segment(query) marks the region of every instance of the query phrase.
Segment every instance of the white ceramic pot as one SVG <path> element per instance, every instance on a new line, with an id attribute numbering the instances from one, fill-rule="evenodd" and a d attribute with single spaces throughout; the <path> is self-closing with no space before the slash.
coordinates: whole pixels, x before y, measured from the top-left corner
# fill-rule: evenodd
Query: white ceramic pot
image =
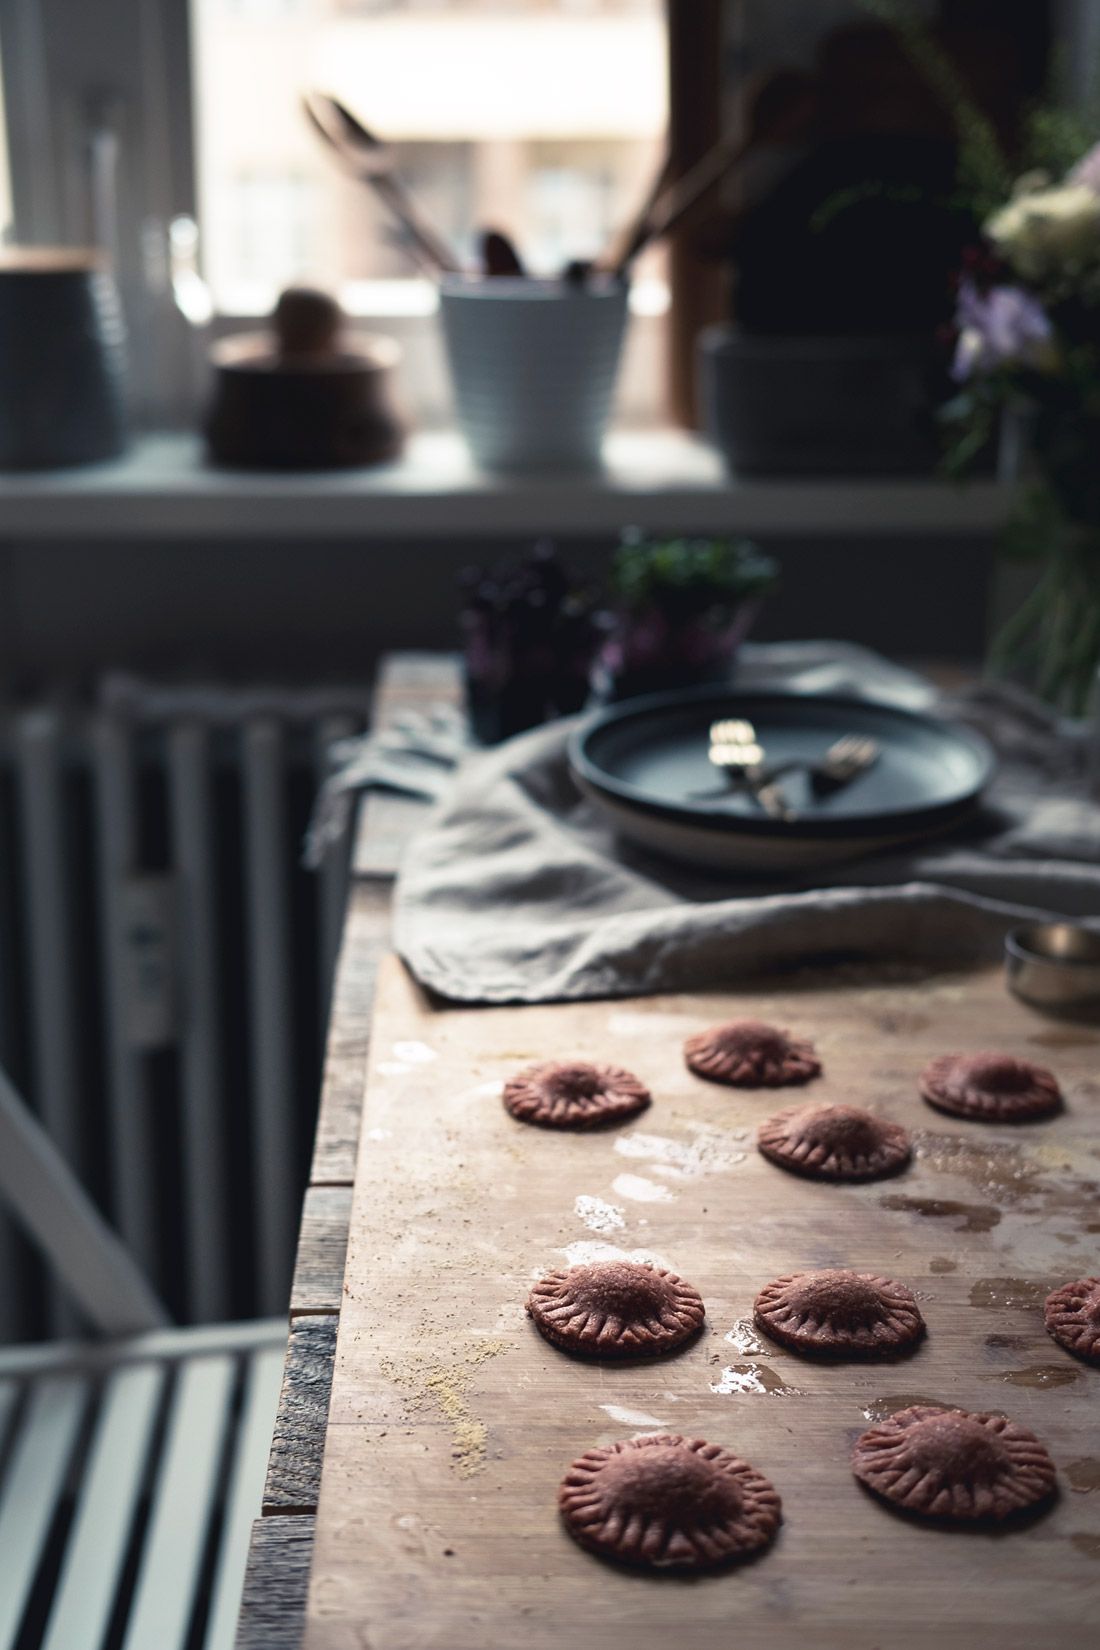
<path id="1" fill-rule="evenodd" d="M 459 425 L 478 464 L 491 471 L 590 469 L 598 465 L 620 358 L 627 310 L 627 287 L 609 280 L 575 286 L 559 281 L 500 277 L 445 280 L 441 290 L 441 313 Z"/>

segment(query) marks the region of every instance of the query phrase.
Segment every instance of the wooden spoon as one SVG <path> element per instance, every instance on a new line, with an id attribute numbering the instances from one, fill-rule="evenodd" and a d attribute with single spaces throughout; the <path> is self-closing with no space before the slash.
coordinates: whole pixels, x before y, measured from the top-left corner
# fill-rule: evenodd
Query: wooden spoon
<path id="1" fill-rule="evenodd" d="M 386 144 L 367 128 L 337 99 L 328 94 L 312 92 L 303 97 L 303 106 L 307 117 L 323 139 L 338 155 L 352 174 L 373 189 L 405 230 L 412 246 L 422 262 L 437 272 L 460 273 L 462 266 L 456 254 L 422 217 L 396 170 L 393 154 Z"/>
<path id="2" fill-rule="evenodd" d="M 595 261 L 593 269 L 598 272 L 609 273 L 621 279 L 647 241 L 652 215 L 661 196 L 672 181 L 673 165 L 671 152 L 666 148 L 660 165 L 653 177 L 640 205 L 632 217 Z"/>
<path id="3" fill-rule="evenodd" d="M 795 70 L 776 70 L 759 84 L 748 108 L 746 135 L 742 138 L 724 140 L 713 147 L 654 203 L 643 226 L 614 272 L 622 277 L 641 250 L 655 240 L 665 238 L 760 144 L 785 142 L 805 134 L 816 108 L 816 90 L 812 77 Z"/>
<path id="4" fill-rule="evenodd" d="M 526 271 L 511 239 L 504 233 L 492 228 L 486 228 L 481 233 L 481 262 L 484 273 L 490 277 L 522 277 L 526 275 Z"/>

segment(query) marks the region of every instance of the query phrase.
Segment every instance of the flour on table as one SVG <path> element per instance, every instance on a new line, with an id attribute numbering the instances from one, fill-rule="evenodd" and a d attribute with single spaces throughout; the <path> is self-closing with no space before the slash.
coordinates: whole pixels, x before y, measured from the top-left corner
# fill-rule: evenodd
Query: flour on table
<path id="1" fill-rule="evenodd" d="M 574 1211 L 590 1231 L 606 1234 L 625 1228 L 624 1211 L 617 1206 L 606 1202 L 594 1196 L 580 1195 L 575 1200 Z"/>

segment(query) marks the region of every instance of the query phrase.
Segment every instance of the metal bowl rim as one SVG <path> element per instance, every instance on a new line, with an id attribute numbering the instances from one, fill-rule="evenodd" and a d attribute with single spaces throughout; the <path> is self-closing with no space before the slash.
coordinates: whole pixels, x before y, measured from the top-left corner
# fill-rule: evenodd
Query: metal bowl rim
<path id="1" fill-rule="evenodd" d="M 1016 927 L 1008 932 L 1005 939 L 1005 951 L 1013 960 L 1030 965 L 1038 964 L 1067 974 L 1100 969 L 1100 931 L 1073 922 L 1053 921 L 1044 923 L 1032 923 Z M 1028 937 L 1040 931 L 1061 928 L 1083 935 L 1095 949 L 1095 956 L 1089 957 L 1055 956 L 1028 943 Z"/>

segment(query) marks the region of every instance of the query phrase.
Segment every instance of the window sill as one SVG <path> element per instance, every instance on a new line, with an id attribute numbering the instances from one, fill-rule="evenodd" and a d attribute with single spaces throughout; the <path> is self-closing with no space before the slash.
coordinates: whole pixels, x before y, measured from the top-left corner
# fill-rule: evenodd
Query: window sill
<path id="1" fill-rule="evenodd" d="M 0 538 L 283 538 L 570 534 L 600 535 L 634 524 L 649 531 L 810 535 L 950 533 L 981 536 L 996 531 L 1007 517 L 1009 492 L 992 481 L 963 488 L 934 479 L 738 480 L 726 476 L 718 459 L 701 441 L 678 431 L 620 431 L 609 438 L 605 471 L 594 476 L 532 475 L 493 479 L 476 471 L 454 431 L 415 435 L 402 462 L 373 470 L 285 474 L 219 471 L 205 464 L 197 437 L 178 434 L 144 435 L 122 461 L 90 468 L 0 477 Z"/>

